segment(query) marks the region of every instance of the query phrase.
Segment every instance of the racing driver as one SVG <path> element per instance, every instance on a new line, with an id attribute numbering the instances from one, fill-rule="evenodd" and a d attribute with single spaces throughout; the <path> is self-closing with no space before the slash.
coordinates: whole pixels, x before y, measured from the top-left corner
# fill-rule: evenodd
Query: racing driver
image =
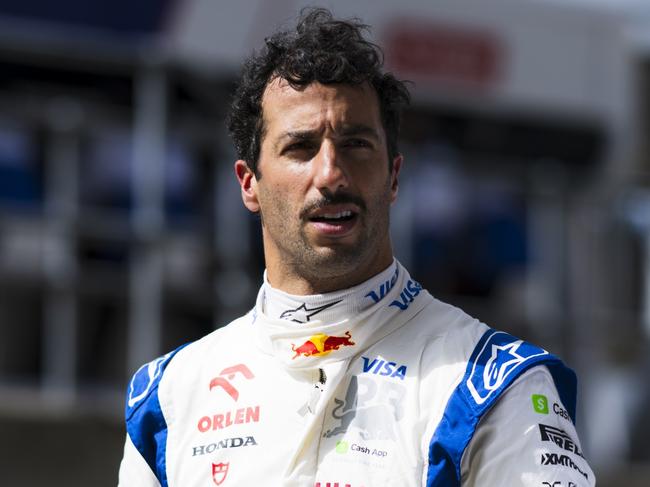
<path id="1" fill-rule="evenodd" d="M 525 486 L 583 487 L 596 485 L 593 472 L 585 459 L 574 427 L 576 376 L 548 351 L 489 327 L 431 296 L 393 256 L 389 230 L 389 210 L 398 193 L 398 177 L 404 160 L 396 147 L 400 112 L 410 99 L 404 84 L 383 70 L 381 50 L 365 39 L 365 26 L 357 20 L 337 20 L 325 9 L 304 10 L 294 29 L 278 32 L 266 40 L 264 48 L 247 60 L 231 108 L 229 127 L 239 158 L 233 165 L 245 207 L 261 218 L 266 271 L 252 311 L 197 341 L 167 354 L 138 369 L 129 385 L 126 404 L 126 444 L 118 478 L 120 487 L 294 486 L 305 487 Z"/>

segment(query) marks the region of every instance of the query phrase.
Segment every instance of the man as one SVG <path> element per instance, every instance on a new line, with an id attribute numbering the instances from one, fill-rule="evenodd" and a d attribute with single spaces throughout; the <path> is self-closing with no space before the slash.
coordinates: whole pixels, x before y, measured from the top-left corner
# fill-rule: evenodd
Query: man
<path id="1" fill-rule="evenodd" d="M 381 70 L 381 51 L 364 39 L 360 23 L 334 20 L 329 12 L 318 9 L 305 12 L 294 31 L 281 32 L 268 39 L 264 50 L 247 61 L 232 109 L 230 127 L 240 158 L 234 165 L 245 207 L 261 216 L 266 267 L 265 279 L 252 312 L 200 340 L 145 365 L 132 378 L 127 401 L 127 438 L 120 473 L 120 486 L 352 486 L 592 486 L 595 478 L 583 456 L 575 428 L 575 377 L 560 361 L 543 350 L 494 330 L 430 296 L 393 257 L 389 233 L 389 207 L 397 196 L 402 157 L 397 150 L 398 114 L 409 98 L 403 84 Z"/>

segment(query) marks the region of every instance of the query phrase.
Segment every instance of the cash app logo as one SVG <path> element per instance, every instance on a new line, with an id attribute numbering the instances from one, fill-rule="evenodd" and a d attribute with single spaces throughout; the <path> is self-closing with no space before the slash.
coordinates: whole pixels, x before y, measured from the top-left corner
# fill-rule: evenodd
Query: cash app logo
<path id="1" fill-rule="evenodd" d="M 349 447 L 348 442 L 344 441 L 337 441 L 336 446 L 336 452 L 340 454 L 344 454 L 347 453 Z"/>
<path id="2" fill-rule="evenodd" d="M 533 394 L 531 397 L 533 405 L 534 410 L 538 413 L 543 414 L 548 414 L 549 412 L 548 404 L 548 400 L 546 396 L 539 394 Z"/>

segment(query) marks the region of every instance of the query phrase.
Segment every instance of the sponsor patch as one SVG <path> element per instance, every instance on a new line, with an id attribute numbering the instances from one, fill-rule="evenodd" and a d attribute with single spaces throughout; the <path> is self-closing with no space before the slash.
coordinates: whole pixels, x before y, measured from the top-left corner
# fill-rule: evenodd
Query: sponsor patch
<path id="1" fill-rule="evenodd" d="M 403 311 L 407 309 L 409 306 L 419 294 L 422 290 L 422 286 L 418 282 L 411 280 L 409 280 L 406 285 L 401 292 L 399 298 L 393 301 L 388 305 L 391 306 L 396 307 Z"/>
<path id="2" fill-rule="evenodd" d="M 225 368 L 220 372 L 219 376 L 212 379 L 209 385 L 209 390 L 216 388 L 220 388 L 228 394 L 233 400 L 237 401 L 239 398 L 239 391 L 230 383 L 238 376 L 244 377 L 245 379 L 249 380 L 254 378 L 254 376 L 248 367 L 244 364 L 237 364 L 237 365 Z"/>
<path id="3" fill-rule="evenodd" d="M 291 359 L 295 359 L 302 355 L 306 357 L 313 356 L 325 356 L 343 346 L 354 346 L 355 342 L 351 340 L 351 333 L 347 330 L 344 336 L 332 336 L 320 333 L 312 336 L 302 344 L 298 346 L 292 343 L 292 350 L 295 354 Z"/>
<path id="4" fill-rule="evenodd" d="M 305 323 L 310 321 L 312 317 L 321 312 L 341 302 L 340 300 L 320 306 L 312 308 L 307 308 L 306 303 L 302 303 L 298 308 L 284 311 L 280 316 L 281 319 L 287 319 L 299 323 Z"/>
<path id="5" fill-rule="evenodd" d="M 571 420 L 570 415 L 569 415 L 567 410 L 563 408 L 560 404 L 556 403 L 554 403 L 552 407 L 555 414 L 570 422 L 571 422 Z"/>
<path id="6" fill-rule="evenodd" d="M 546 396 L 541 394 L 533 394 L 531 397 L 533 405 L 533 409 L 540 414 L 548 414 L 549 412 L 548 404 L 548 400 Z"/>
<path id="7" fill-rule="evenodd" d="M 223 413 L 214 414 L 210 416 L 204 416 L 199 419 L 197 426 L 198 430 L 203 433 L 213 430 L 217 430 L 224 429 L 236 424 L 244 424 L 254 422 L 259 422 L 260 412 L 260 406 L 251 407 L 241 408 Z"/>
<path id="8" fill-rule="evenodd" d="M 564 454 L 560 455 L 553 453 L 543 453 L 541 459 L 541 464 L 544 465 L 554 465 L 552 466 L 560 465 L 572 468 L 577 471 L 587 479 L 588 479 L 588 474 L 581 469 L 569 456 Z"/>
<path id="9" fill-rule="evenodd" d="M 551 442 L 563 449 L 584 458 L 582 453 L 577 445 L 569 435 L 562 429 L 543 424 L 538 424 L 542 441 L 547 442 Z"/>
<path id="10" fill-rule="evenodd" d="M 407 369 L 407 365 L 399 365 L 395 362 L 388 361 L 377 357 L 371 360 L 369 357 L 362 357 L 363 361 L 363 372 L 383 376 L 404 380 L 406 375 Z"/>
<path id="11" fill-rule="evenodd" d="M 213 453 L 217 450 L 253 446 L 257 446 L 257 442 L 253 436 L 247 436 L 245 437 L 238 437 L 228 438 L 211 443 L 192 447 L 192 456 L 200 456 Z"/>
<path id="12" fill-rule="evenodd" d="M 227 476 L 229 469 L 229 463 L 220 462 L 219 464 L 212 463 L 212 476 L 213 482 L 217 485 L 221 485 L 225 480 Z"/>
<path id="13" fill-rule="evenodd" d="M 482 404 L 505 383 L 509 376 L 513 374 L 530 360 L 538 356 L 548 355 L 548 352 L 535 346 L 511 336 L 503 332 L 495 332 L 486 340 L 475 359 L 466 384 L 473 398 L 478 405 Z"/>
<path id="14" fill-rule="evenodd" d="M 390 280 L 386 281 L 380 285 L 377 289 L 371 291 L 363 297 L 369 297 L 375 303 L 377 303 L 385 297 L 392 288 L 393 288 L 397 281 L 399 273 L 399 269 L 400 268 L 396 267 L 395 272 Z"/>

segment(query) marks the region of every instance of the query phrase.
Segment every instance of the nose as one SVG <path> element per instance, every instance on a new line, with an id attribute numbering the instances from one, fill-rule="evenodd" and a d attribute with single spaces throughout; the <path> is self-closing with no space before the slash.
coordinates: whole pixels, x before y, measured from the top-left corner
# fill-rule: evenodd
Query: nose
<path id="1" fill-rule="evenodd" d="M 328 191 L 333 194 L 339 189 L 348 187 L 348 180 L 347 176 L 341 155 L 332 141 L 325 139 L 321 144 L 318 152 L 313 159 L 314 185 L 322 192 Z"/>

